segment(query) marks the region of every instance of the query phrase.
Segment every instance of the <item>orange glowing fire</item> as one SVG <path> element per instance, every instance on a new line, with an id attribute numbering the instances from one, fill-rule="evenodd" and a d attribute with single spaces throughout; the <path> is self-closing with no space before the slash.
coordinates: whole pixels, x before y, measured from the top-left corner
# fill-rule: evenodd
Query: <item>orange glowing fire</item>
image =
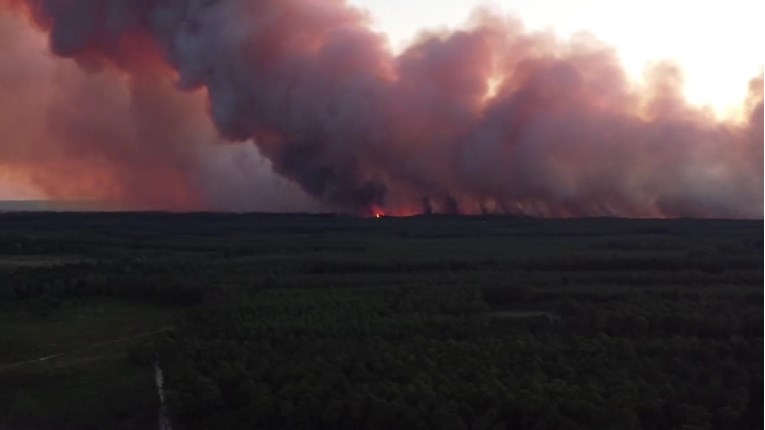
<path id="1" fill-rule="evenodd" d="M 375 218 L 379 218 L 383 217 L 384 214 L 380 212 L 377 212 L 374 214 Z"/>

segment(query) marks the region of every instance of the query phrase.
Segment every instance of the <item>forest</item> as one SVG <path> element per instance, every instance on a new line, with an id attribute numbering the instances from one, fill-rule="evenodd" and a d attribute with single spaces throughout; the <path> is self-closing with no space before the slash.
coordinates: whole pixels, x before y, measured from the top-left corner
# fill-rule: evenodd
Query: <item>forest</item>
<path id="1" fill-rule="evenodd" d="M 174 429 L 745 429 L 763 427 L 763 222 L 738 220 L 543 219 L 503 216 L 428 216 L 362 218 L 339 215 L 175 213 L 0 213 L 0 428 L 43 429 L 156 429 L 161 406 Z M 163 372 L 164 404 L 160 403 L 155 380 L 155 365 Z"/>

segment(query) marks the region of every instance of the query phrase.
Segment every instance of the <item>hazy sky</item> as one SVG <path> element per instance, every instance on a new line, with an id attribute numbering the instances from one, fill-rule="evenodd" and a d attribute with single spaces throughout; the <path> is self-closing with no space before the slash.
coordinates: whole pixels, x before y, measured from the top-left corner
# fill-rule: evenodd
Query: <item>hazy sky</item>
<path id="1" fill-rule="evenodd" d="M 708 1 L 666 0 L 619 1 L 607 0 L 498 0 L 494 2 L 470 0 L 350 0 L 351 3 L 370 11 L 377 27 L 388 34 L 393 48 L 400 49 L 423 28 L 460 27 L 476 6 L 488 6 L 521 17 L 527 28 L 538 30 L 551 29 L 562 37 L 585 29 L 617 48 L 628 71 L 636 78 L 640 77 L 646 62 L 671 58 L 681 64 L 685 72 L 686 96 L 694 103 L 714 106 L 718 114 L 725 114 L 730 109 L 738 108 L 746 94 L 748 81 L 761 70 L 763 63 L 763 43 L 765 35 L 761 21 L 765 15 L 765 2 L 753 0 Z"/>

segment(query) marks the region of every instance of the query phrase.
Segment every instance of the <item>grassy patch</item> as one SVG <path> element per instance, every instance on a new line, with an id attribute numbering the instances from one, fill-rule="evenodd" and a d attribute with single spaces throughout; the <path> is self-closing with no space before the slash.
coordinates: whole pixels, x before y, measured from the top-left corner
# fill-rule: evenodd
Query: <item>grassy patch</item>
<path id="1" fill-rule="evenodd" d="M 87 299 L 68 304 L 44 316 L 25 310 L 4 309 L 0 320 L 0 425 L 19 423 L 37 428 L 148 428 L 154 425 L 157 403 L 151 364 L 134 365 L 128 362 L 127 352 L 152 334 L 169 326 L 173 313 L 146 304 L 114 299 Z"/>

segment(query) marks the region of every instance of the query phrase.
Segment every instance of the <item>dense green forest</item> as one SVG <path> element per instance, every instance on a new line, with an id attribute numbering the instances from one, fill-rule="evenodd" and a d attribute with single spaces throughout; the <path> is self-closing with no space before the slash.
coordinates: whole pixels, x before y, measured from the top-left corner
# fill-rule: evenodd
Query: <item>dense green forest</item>
<path id="1" fill-rule="evenodd" d="M 153 368 L 158 363 L 164 374 L 165 408 L 174 429 L 577 429 L 742 429 L 763 427 L 763 225 L 762 221 L 581 219 L 551 220 L 497 216 L 430 216 L 372 219 L 324 215 L 112 213 L 0 213 L 0 428 L 157 428 L 159 404 Z"/>

